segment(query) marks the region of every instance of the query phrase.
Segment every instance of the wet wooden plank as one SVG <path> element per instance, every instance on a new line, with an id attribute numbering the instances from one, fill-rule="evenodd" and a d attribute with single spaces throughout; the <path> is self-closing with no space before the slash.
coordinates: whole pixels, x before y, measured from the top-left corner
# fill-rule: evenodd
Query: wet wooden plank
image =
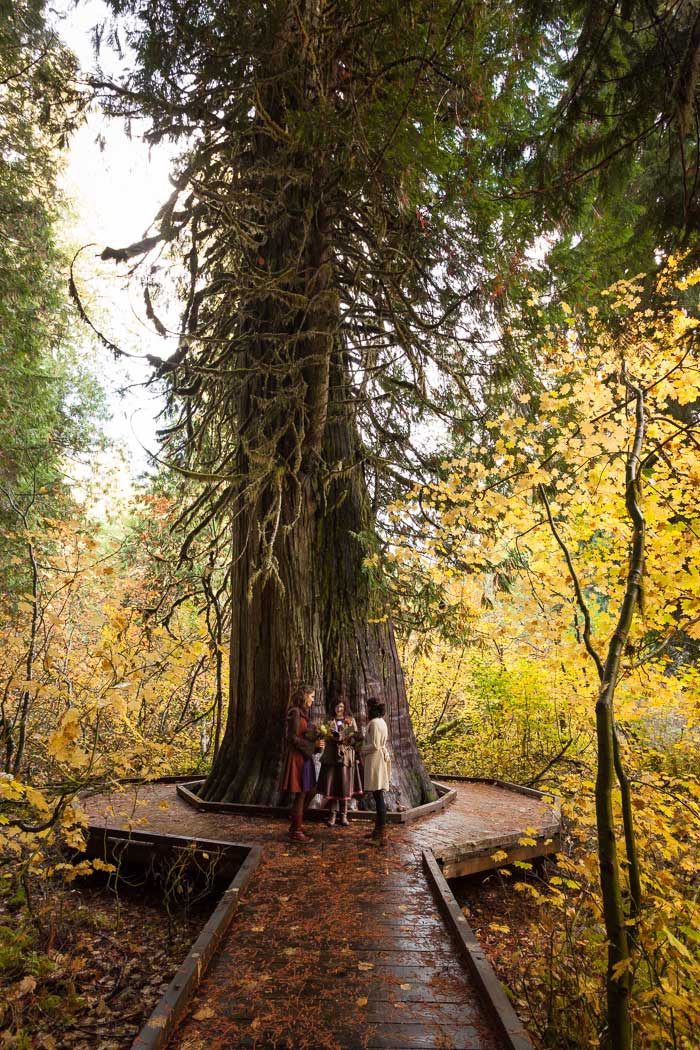
<path id="1" fill-rule="evenodd" d="M 390 996 L 382 998 L 366 995 L 355 995 L 353 990 L 353 995 L 348 997 L 348 1005 L 355 1011 L 358 1026 L 369 1024 L 389 1024 L 393 1026 L 438 1026 L 449 1025 L 457 1028 L 467 1026 L 479 1019 L 480 1011 L 476 1007 L 469 1008 L 463 1001 L 447 1000 L 429 1001 Z M 255 1002 L 234 1002 L 226 1011 L 226 1020 L 251 1023 L 258 1014 Z M 276 994 L 265 996 L 265 1007 L 279 1007 L 279 1011 L 284 1012 L 288 999 L 275 989 Z M 321 1009 L 320 1015 L 326 1023 L 335 1020 L 344 1005 L 341 1001 L 325 1010 Z M 323 988 L 316 992 L 319 998 Z M 358 1005 L 358 1000 L 363 1001 L 363 1005 Z"/>
<path id="2" fill-rule="evenodd" d="M 251 1031 L 249 1027 L 232 1028 L 227 1031 L 228 1046 L 250 1050 L 278 1050 L 282 1048 L 302 1046 L 307 1050 L 324 1050 L 331 1047 L 344 1050 L 484 1050 L 484 1033 L 475 1027 L 466 1025 L 423 1025 L 415 1023 L 404 1024 L 386 1023 L 369 1023 L 361 1027 L 336 1031 L 333 1043 L 323 1039 L 315 1043 L 313 1033 L 308 1031 L 304 1036 L 294 1028 L 268 1030 L 261 1026 Z"/>
<path id="3" fill-rule="evenodd" d="M 394 926 L 383 931 L 372 929 L 363 934 L 356 934 L 351 938 L 336 936 L 331 933 L 313 940 L 314 949 L 336 954 L 344 951 L 351 952 L 363 958 L 367 952 L 400 952 L 405 954 L 426 953 L 432 954 L 441 950 L 450 950 L 444 929 L 436 928 L 438 936 L 407 932 L 398 932 Z M 300 930 L 277 940 L 278 949 L 297 948 L 302 949 L 309 944 L 308 932 Z M 235 943 L 242 948 L 264 944 L 259 934 L 242 930 L 234 934 Z"/>

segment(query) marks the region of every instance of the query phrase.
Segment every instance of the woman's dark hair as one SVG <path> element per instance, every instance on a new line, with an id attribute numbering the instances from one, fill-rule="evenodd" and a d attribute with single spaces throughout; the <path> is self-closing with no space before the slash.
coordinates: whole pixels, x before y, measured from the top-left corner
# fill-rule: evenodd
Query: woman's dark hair
<path id="1" fill-rule="evenodd" d="M 314 686 L 304 683 L 295 689 L 291 698 L 290 706 L 301 706 L 305 695 L 307 695 L 315 692 Z"/>
<path id="2" fill-rule="evenodd" d="M 383 717 L 386 711 L 386 706 L 384 702 L 378 698 L 374 697 L 370 697 L 367 701 L 367 705 L 368 713 L 371 718 L 378 717 Z"/>

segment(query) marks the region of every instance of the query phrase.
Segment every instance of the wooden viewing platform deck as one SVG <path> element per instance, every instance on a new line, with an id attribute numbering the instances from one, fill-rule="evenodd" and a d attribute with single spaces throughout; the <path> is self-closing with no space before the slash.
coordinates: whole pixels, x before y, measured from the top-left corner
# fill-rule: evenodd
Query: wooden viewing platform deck
<path id="1" fill-rule="evenodd" d="M 357 820 L 347 828 L 310 825 L 314 841 L 310 845 L 289 844 L 282 819 L 195 810 L 178 797 L 174 784 L 129 785 L 118 794 L 96 796 L 84 802 L 93 829 L 119 828 L 138 832 L 138 838 L 171 836 L 255 846 L 255 866 L 246 891 L 178 1028 L 168 1033 L 185 1000 L 182 979 L 171 984 L 169 1003 L 160 1004 L 133 1047 L 169 1047 L 173 1050 L 282 1050 L 527 1050 L 532 1046 L 452 897 L 436 860 L 450 877 L 497 866 L 490 855 L 503 850 L 511 860 L 550 853 L 558 848 L 559 811 L 536 794 L 491 783 L 439 779 L 456 791 L 451 805 L 414 823 L 390 825 L 388 846 L 381 850 L 367 840 L 368 824 Z M 194 988 L 203 968 L 199 949 L 188 956 Z"/>

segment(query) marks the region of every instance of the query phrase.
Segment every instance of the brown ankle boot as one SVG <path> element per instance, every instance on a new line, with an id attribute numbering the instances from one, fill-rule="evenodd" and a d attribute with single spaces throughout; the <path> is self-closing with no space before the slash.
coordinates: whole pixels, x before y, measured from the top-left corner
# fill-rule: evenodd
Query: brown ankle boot
<path id="1" fill-rule="evenodd" d="M 305 834 L 302 828 L 302 818 L 296 815 L 291 822 L 290 833 L 290 842 L 310 842 L 314 840 L 311 837 Z"/>
<path id="2" fill-rule="evenodd" d="M 377 834 L 375 840 L 378 846 L 382 847 L 386 845 L 387 841 L 386 834 L 386 825 L 380 825 L 377 830 Z"/>

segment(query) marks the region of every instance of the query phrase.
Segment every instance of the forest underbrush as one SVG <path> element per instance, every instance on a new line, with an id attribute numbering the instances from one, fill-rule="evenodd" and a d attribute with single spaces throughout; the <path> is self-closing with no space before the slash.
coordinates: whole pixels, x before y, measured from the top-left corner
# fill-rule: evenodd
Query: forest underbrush
<path id="1" fill-rule="evenodd" d="M 413 661 L 413 701 L 422 708 L 422 750 L 430 769 L 465 775 L 494 777 L 533 785 L 560 798 L 563 818 L 562 852 L 544 860 L 500 867 L 487 875 L 455 880 L 452 889 L 539 1050 L 590 1050 L 599 1046 L 605 1029 L 606 942 L 599 877 L 595 815 L 595 779 L 590 732 L 562 689 L 547 688 L 546 674 L 532 660 L 510 668 L 482 653 L 463 665 L 458 675 L 434 680 L 435 666 L 457 667 L 457 661 L 438 651 Z M 637 946 L 631 1006 L 638 1050 L 695 1050 L 700 1017 L 700 784 L 695 735 L 689 722 L 679 734 L 677 709 L 635 719 L 627 707 L 628 721 L 619 727 L 625 763 L 633 788 L 635 829 L 640 856 L 644 859 L 642 910 L 637 922 L 630 925 Z M 452 690 L 450 704 L 444 705 L 445 687 Z M 428 712 L 442 718 L 437 728 Z M 623 853 L 622 866 L 625 877 L 629 866 Z M 506 854 L 493 858 L 505 864 Z"/>
<path id="2" fill-rule="evenodd" d="M 0 1043 L 1 1050 L 122 1050 L 130 1045 L 193 943 L 216 902 L 211 894 L 179 903 L 134 867 L 115 883 L 113 874 L 99 872 L 67 882 L 64 877 L 22 876 L 19 870 L 5 867 L 0 887 Z"/>

